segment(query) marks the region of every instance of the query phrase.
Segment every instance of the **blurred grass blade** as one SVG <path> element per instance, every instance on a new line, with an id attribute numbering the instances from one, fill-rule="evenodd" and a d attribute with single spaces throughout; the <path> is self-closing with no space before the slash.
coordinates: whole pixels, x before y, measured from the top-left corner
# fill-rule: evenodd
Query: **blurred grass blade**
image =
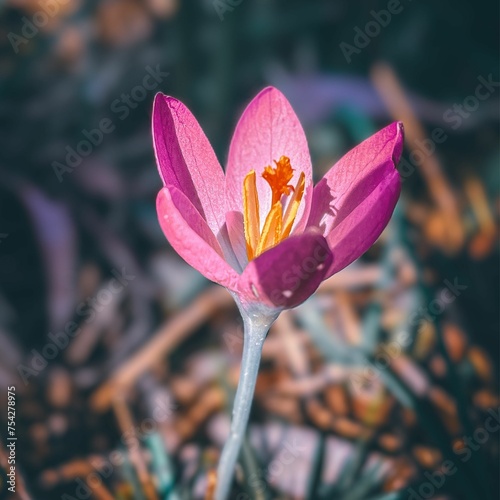
<path id="1" fill-rule="evenodd" d="M 367 500 L 406 500 L 408 497 L 408 492 L 403 490 L 398 491 L 379 495 L 374 497 L 371 497 Z"/>
<path id="2" fill-rule="evenodd" d="M 152 464 L 157 485 L 158 493 L 162 500 L 179 500 L 179 496 L 175 490 L 175 477 L 170 459 L 164 446 L 161 436 L 156 432 L 146 437 L 146 443 L 151 452 L 152 460 Z"/>
<path id="3" fill-rule="evenodd" d="M 123 477 L 128 483 L 128 485 L 134 493 L 133 500 L 146 500 L 144 495 L 138 478 L 130 460 L 127 450 L 123 450 L 122 454 L 124 458 L 121 468 Z"/>
<path id="4" fill-rule="evenodd" d="M 245 437 L 240 455 L 240 462 L 242 465 L 244 472 L 244 484 L 246 491 L 251 499 L 260 500 L 271 500 L 269 494 L 269 488 L 266 481 L 265 472 L 255 455 L 247 437 Z"/>
<path id="5" fill-rule="evenodd" d="M 381 487 L 383 479 L 382 468 L 383 470 L 383 462 L 378 462 L 371 467 L 363 474 L 358 477 L 346 495 L 345 500 L 357 500 L 363 498 L 367 498 L 370 493 L 377 490 Z"/>
<path id="6" fill-rule="evenodd" d="M 320 490 L 324 465 L 326 442 L 326 437 L 324 433 L 321 433 L 319 437 L 318 444 L 314 453 L 313 461 L 311 465 L 311 469 L 307 488 L 306 499 L 311 500 L 315 500 L 319 495 L 319 490 Z"/>
<path id="7" fill-rule="evenodd" d="M 368 446 L 368 442 L 364 441 L 358 441 L 355 451 L 350 460 L 346 464 L 342 471 L 341 478 L 339 482 L 339 487 L 343 490 L 348 490 L 353 486 L 365 463 L 369 452 Z"/>

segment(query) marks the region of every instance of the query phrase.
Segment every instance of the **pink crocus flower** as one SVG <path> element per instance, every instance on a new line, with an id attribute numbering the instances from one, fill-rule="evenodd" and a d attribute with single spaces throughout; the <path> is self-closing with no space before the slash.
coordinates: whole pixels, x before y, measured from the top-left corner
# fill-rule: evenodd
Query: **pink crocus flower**
<path id="1" fill-rule="evenodd" d="M 240 379 L 234 405 L 231 432 L 219 463 L 216 499 L 223 500 L 229 495 L 232 476 L 248 419 L 263 342 L 272 323 L 283 309 L 295 307 L 307 299 L 323 281 L 348 265 L 364 253 L 377 239 L 389 221 L 400 193 L 400 177 L 396 169 L 403 147 L 402 123 L 393 123 L 372 136 L 349 152 L 334 165 L 317 185 L 313 186 L 312 165 L 305 134 L 290 104 L 278 90 L 270 87 L 261 91 L 247 107 L 236 128 L 230 147 L 225 174 L 198 122 L 187 108 L 175 98 L 159 94 L 155 98 L 153 117 L 153 134 L 156 159 L 164 186 L 158 194 L 157 208 L 160 225 L 173 248 L 192 266 L 209 279 L 227 288 L 235 298 L 244 320 L 245 338 Z"/>
<path id="2" fill-rule="evenodd" d="M 187 108 L 175 98 L 159 94 L 155 98 L 153 117 L 153 135 L 157 162 L 164 185 L 158 196 L 157 207 L 160 224 L 169 242 L 184 260 L 209 279 L 228 288 L 244 306 L 261 305 L 278 310 L 295 307 L 309 297 L 323 280 L 344 268 L 368 250 L 388 223 L 400 193 L 400 177 L 395 167 L 400 157 L 403 143 L 402 124 L 393 123 L 364 141 L 341 158 L 314 188 L 311 161 L 305 134 L 298 119 L 286 98 L 276 88 L 266 88 L 258 94 L 245 110 L 237 126 L 231 143 L 225 174 L 198 122 Z"/>

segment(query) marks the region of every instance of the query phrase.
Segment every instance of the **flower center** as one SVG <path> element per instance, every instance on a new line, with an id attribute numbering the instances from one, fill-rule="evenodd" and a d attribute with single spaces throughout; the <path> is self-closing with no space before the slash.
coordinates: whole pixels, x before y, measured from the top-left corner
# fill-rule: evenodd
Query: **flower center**
<path id="1" fill-rule="evenodd" d="M 279 160 L 274 162 L 276 167 L 266 166 L 262 175 L 271 188 L 272 194 L 271 206 L 261 232 L 260 227 L 259 200 L 256 185 L 256 175 L 255 170 L 251 170 L 243 180 L 243 206 L 244 228 L 248 261 L 252 260 L 268 249 L 273 247 L 289 236 L 304 192 L 305 182 L 305 176 L 302 172 L 295 187 L 289 184 L 293 176 L 294 170 L 291 166 L 289 158 L 282 155 Z M 291 196 L 285 200 L 282 200 L 283 196 Z"/>

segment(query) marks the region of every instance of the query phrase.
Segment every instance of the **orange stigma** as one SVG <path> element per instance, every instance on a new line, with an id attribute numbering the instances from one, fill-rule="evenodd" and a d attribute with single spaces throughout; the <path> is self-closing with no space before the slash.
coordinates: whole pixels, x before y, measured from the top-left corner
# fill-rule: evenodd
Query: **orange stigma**
<path id="1" fill-rule="evenodd" d="M 295 188 L 287 183 L 293 178 L 293 170 L 288 157 L 282 156 L 277 163 L 275 160 L 276 167 L 266 166 L 262 175 L 263 178 L 267 181 L 271 188 L 272 192 L 272 205 L 273 205 L 280 200 L 282 195 L 289 195 Z"/>
<path id="2" fill-rule="evenodd" d="M 254 170 L 250 171 L 246 176 L 243 183 L 243 208 L 244 226 L 247 254 L 249 262 L 290 235 L 304 191 L 305 185 L 305 176 L 302 172 L 295 187 L 289 184 L 293 176 L 294 170 L 291 166 L 289 158 L 282 155 L 279 161 L 275 161 L 276 167 L 266 166 L 262 175 L 271 188 L 272 194 L 271 206 L 261 232 L 260 227 L 259 200 L 256 185 L 256 174 Z M 292 193 L 291 197 L 282 201 L 284 195 L 288 197 Z"/>

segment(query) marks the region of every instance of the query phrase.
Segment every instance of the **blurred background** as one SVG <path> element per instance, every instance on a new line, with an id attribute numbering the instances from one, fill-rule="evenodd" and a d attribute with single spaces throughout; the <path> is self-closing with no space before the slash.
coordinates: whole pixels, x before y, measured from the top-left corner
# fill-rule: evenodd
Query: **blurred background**
<path id="1" fill-rule="evenodd" d="M 231 133 L 244 106 L 264 85 L 275 85 L 288 97 L 306 129 L 317 179 L 352 147 L 396 118 L 405 123 L 406 147 L 400 167 L 404 191 L 388 230 L 363 258 L 323 284 L 317 294 L 298 309 L 280 315 L 266 342 L 249 429 L 231 499 L 336 499 L 347 500 L 498 499 L 500 404 L 498 392 L 499 342 L 498 304 L 499 138 L 498 2 L 407 0 L 360 1 L 346 0 L 8 0 L 1 2 L 0 71 L 0 355 L 1 416 L 0 487 L 2 498 L 44 499 L 210 499 L 216 463 L 228 429 L 231 404 L 237 383 L 242 344 L 241 321 L 230 296 L 185 264 L 168 245 L 158 225 L 154 201 L 161 184 L 154 162 L 150 129 L 152 100 L 158 90 L 181 99 L 200 121 L 224 166 Z M 15 386 L 17 494 L 8 496 L 7 388 Z"/>

